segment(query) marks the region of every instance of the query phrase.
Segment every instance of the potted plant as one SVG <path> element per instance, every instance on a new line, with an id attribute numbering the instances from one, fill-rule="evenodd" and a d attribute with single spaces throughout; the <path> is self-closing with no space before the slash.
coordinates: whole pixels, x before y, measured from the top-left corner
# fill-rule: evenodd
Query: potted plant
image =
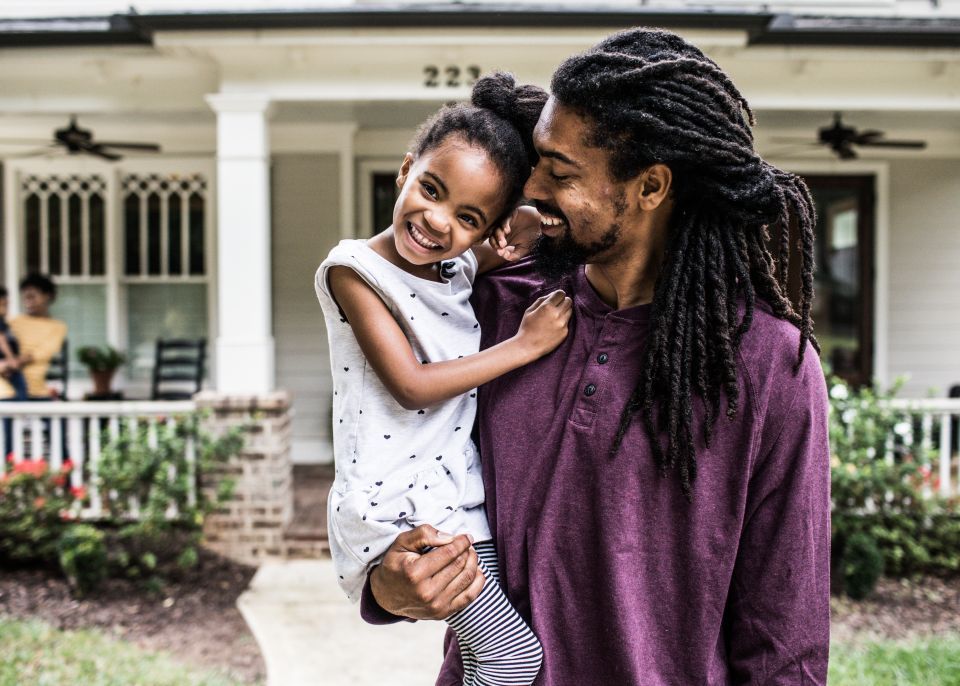
<path id="1" fill-rule="evenodd" d="M 110 388 L 112 379 L 115 372 L 126 360 L 125 354 L 108 345 L 102 346 L 84 346 L 78 349 L 77 354 L 79 360 L 89 369 L 94 386 L 93 395 L 107 395 L 111 392 Z"/>

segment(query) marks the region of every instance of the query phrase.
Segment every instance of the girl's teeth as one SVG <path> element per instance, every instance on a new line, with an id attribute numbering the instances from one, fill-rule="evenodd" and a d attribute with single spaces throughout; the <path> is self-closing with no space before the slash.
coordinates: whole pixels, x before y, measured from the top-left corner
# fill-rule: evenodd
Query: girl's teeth
<path id="1" fill-rule="evenodd" d="M 410 225 L 410 232 L 415 241 L 422 246 L 429 249 L 434 249 L 440 247 L 439 245 L 430 241 L 411 224 Z"/>

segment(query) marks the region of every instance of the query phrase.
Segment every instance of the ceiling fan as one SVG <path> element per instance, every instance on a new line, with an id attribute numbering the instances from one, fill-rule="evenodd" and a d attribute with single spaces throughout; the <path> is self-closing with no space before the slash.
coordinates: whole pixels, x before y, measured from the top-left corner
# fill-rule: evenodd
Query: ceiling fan
<path id="1" fill-rule="evenodd" d="M 881 147 L 911 149 L 922 149 L 926 147 L 926 141 L 894 140 L 885 140 L 883 131 L 875 130 L 858 131 L 853 127 L 844 125 L 838 111 L 834 116 L 834 121 L 832 126 L 820 128 L 818 132 L 818 139 L 820 144 L 826 145 L 837 154 L 840 159 L 855 159 L 857 155 L 853 146 L 870 147 Z"/>
<path id="2" fill-rule="evenodd" d="M 91 130 L 80 128 L 77 124 L 77 117 L 72 115 L 68 126 L 55 130 L 53 141 L 48 144 L 52 148 L 61 147 L 67 150 L 69 154 L 87 154 L 97 156 L 107 160 L 114 161 L 122 159 L 122 155 L 115 151 L 119 149 L 147 152 L 160 152 L 160 146 L 152 143 L 101 141 L 95 139 Z M 22 144 L 39 141 L 28 141 L 21 139 L 4 139 L 0 143 L 9 143 Z M 18 157 L 31 156 L 41 153 L 44 149 L 17 156 Z"/>
<path id="3" fill-rule="evenodd" d="M 843 124 L 841 113 L 836 112 L 832 125 L 823 127 L 818 129 L 818 137 L 816 142 L 807 141 L 807 145 L 825 145 L 843 160 L 857 159 L 858 155 L 855 147 L 878 147 L 908 149 L 924 149 L 927 145 L 925 141 L 911 140 L 889 140 L 884 138 L 885 133 L 879 130 L 871 129 L 859 131 L 854 127 Z M 797 143 L 797 139 L 774 138 L 775 141 Z"/>

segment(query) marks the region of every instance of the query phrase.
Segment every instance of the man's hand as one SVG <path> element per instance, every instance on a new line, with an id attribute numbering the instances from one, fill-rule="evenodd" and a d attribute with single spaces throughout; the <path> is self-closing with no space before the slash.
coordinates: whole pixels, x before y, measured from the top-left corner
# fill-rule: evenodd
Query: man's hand
<path id="1" fill-rule="evenodd" d="M 429 525 L 421 525 L 415 529 L 400 534 L 384 556 L 382 563 L 370 573 L 371 591 L 378 604 L 385 610 L 395 615 L 419 619 L 442 620 L 467 606 L 480 592 L 484 583 L 483 574 L 479 571 L 477 555 L 467 534 L 454 537 L 439 532 Z M 420 553 L 425 547 L 434 547 L 429 553 Z"/>

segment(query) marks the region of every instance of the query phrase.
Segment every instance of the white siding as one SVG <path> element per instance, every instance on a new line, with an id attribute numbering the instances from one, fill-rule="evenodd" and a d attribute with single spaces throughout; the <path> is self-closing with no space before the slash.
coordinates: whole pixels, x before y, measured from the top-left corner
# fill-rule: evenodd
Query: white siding
<path id="1" fill-rule="evenodd" d="M 952 384 L 960 384 L 960 161 L 952 160 L 894 161 L 890 166 L 890 250 L 889 377 L 908 373 L 911 378 L 903 392 L 904 396 L 923 396 L 932 388 L 942 397 Z"/>
<path id="2" fill-rule="evenodd" d="M 273 327 L 276 349 L 276 386 L 293 393 L 295 415 L 293 423 L 293 460 L 298 463 L 332 461 L 329 419 L 331 392 L 327 339 L 320 308 L 314 293 L 313 278 L 317 266 L 339 239 L 339 159 L 334 154 L 284 154 L 274 156 L 272 168 L 273 237 L 272 246 L 273 296 Z"/>

